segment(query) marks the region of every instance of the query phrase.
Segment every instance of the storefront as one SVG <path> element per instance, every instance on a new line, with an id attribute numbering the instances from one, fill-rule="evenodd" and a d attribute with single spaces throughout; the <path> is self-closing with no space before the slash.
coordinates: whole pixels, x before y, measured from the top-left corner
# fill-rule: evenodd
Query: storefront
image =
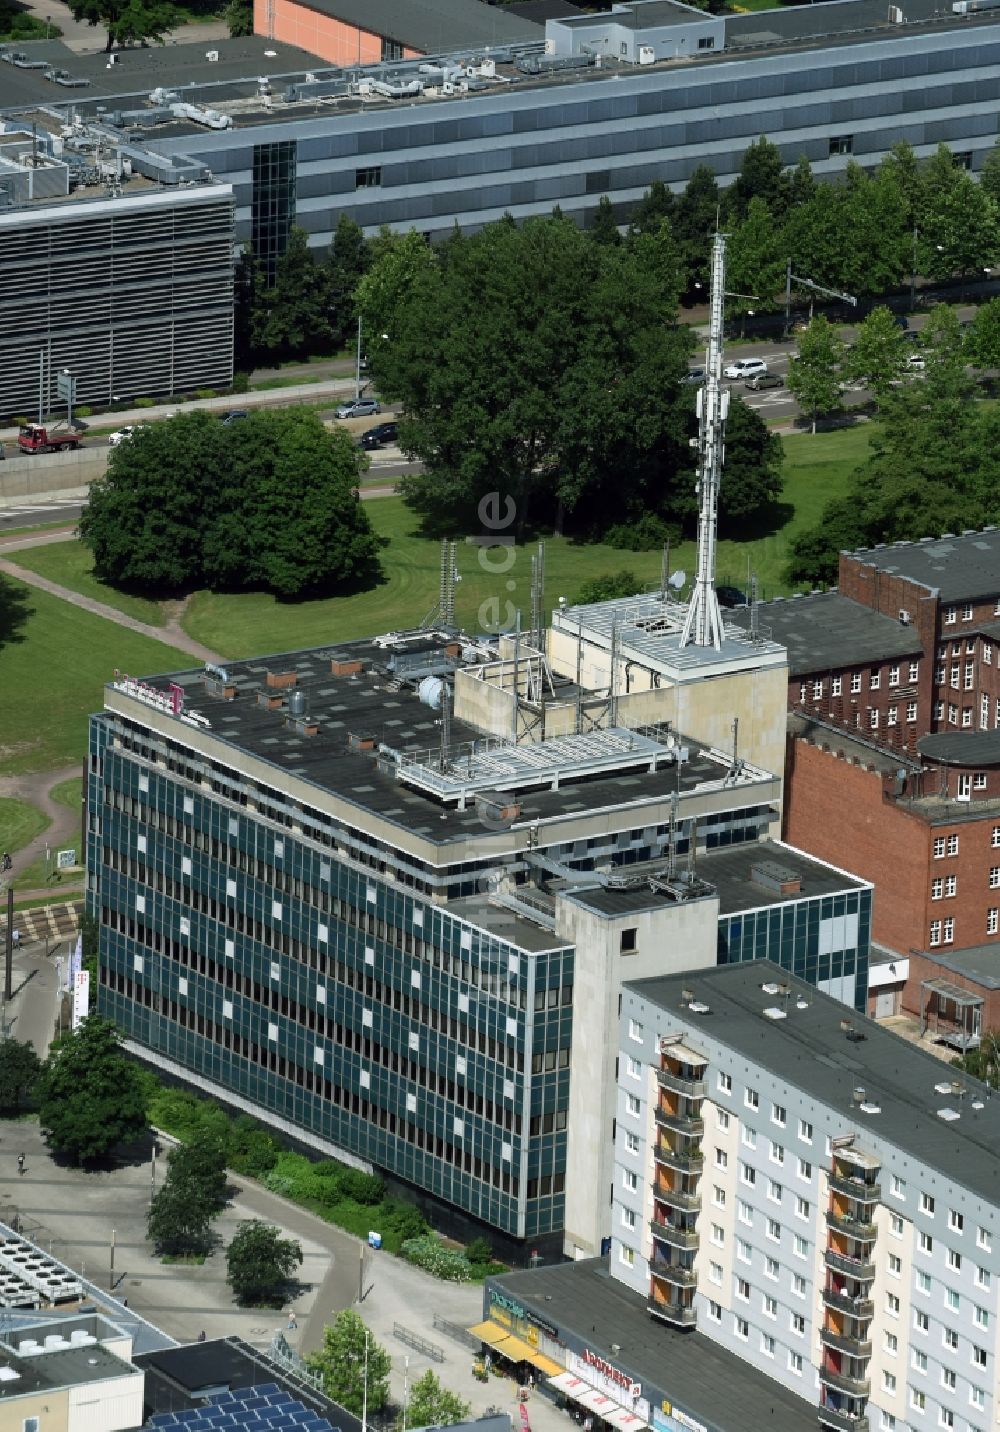
<path id="1" fill-rule="evenodd" d="M 468 1331 L 486 1347 L 489 1358 L 501 1358 L 514 1370 L 523 1369 L 524 1380 L 555 1377 L 566 1369 L 567 1349 L 561 1342 L 554 1326 L 498 1289 L 488 1288 L 488 1317 Z"/>
<path id="2" fill-rule="evenodd" d="M 640 1432 L 649 1426 L 650 1409 L 648 1400 L 644 1398 L 642 1386 L 632 1375 L 589 1348 L 569 1354 L 568 1371 L 549 1379 L 549 1385 L 576 1408 L 582 1410 L 584 1422 L 596 1427 L 602 1424 L 619 1432 Z"/>

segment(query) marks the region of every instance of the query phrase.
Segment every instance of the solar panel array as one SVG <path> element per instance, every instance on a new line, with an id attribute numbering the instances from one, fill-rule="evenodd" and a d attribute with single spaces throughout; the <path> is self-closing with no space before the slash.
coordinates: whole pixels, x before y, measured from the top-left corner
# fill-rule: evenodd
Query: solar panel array
<path id="1" fill-rule="evenodd" d="M 262 1384 L 255 1387 L 232 1390 L 219 1395 L 204 1406 L 186 1411 L 155 1414 L 145 1425 L 147 1429 L 156 1429 L 160 1432 L 333 1432 L 331 1424 L 324 1418 L 305 1406 L 275 1384 Z"/>

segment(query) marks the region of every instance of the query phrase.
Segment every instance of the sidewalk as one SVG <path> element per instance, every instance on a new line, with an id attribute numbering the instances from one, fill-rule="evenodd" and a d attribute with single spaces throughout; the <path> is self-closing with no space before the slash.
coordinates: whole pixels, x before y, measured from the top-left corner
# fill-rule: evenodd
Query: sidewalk
<path id="1" fill-rule="evenodd" d="M 164 418 L 180 412 L 202 410 L 212 413 L 224 413 L 231 410 L 314 402 L 354 395 L 354 379 L 337 378 L 229 395 L 186 402 L 164 402 L 149 406 L 111 412 L 96 413 L 82 421 L 85 433 L 88 428 L 116 428 Z M 16 439 L 19 429 L 15 426 L 0 429 L 0 439 Z"/>

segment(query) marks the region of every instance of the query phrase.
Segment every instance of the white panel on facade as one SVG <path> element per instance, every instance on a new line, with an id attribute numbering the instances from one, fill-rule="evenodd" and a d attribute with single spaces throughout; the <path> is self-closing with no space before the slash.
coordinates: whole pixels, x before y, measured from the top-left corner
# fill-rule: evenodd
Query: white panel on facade
<path id="1" fill-rule="evenodd" d="M 325 1055 L 324 1051 L 321 1047 L 317 1046 L 314 1049 L 314 1062 L 322 1067 L 325 1061 Z"/>
<path id="2" fill-rule="evenodd" d="M 237 893 L 237 884 L 235 879 L 226 878 L 226 895 L 230 898 L 235 898 Z"/>
<path id="3" fill-rule="evenodd" d="M 464 1136 L 464 1120 L 460 1118 L 456 1117 L 453 1122 L 453 1134 L 460 1137 Z"/>
<path id="4" fill-rule="evenodd" d="M 360 1086 L 365 1089 L 370 1089 L 371 1081 L 370 1073 L 366 1070 L 362 1070 L 359 1076 Z"/>
<path id="5" fill-rule="evenodd" d="M 138 788 L 141 793 L 148 793 L 149 787 L 149 780 L 147 775 L 140 774 L 138 781 Z"/>
<path id="6" fill-rule="evenodd" d="M 272 981 L 279 981 L 281 972 L 280 964 L 276 962 L 270 962 L 270 977 Z"/>
<path id="7" fill-rule="evenodd" d="M 140 913 L 145 913 L 146 907 L 146 900 L 144 895 L 136 895 L 135 902 L 136 911 Z"/>
<path id="8" fill-rule="evenodd" d="M 142 973 L 144 968 L 144 958 L 136 954 L 133 958 L 133 968 L 136 973 Z"/>
<path id="9" fill-rule="evenodd" d="M 179 922 L 180 932 L 183 935 L 190 935 L 190 920 L 186 917 L 181 917 Z"/>
<path id="10" fill-rule="evenodd" d="M 194 803 L 193 798 L 189 796 L 185 796 L 183 799 L 183 814 L 193 814 L 194 808 Z"/>
<path id="11" fill-rule="evenodd" d="M 283 909 L 282 902 L 273 899 L 272 904 L 272 918 L 280 921 L 283 917 Z"/>
<path id="12" fill-rule="evenodd" d="M 142 854 L 147 853 L 147 838 L 143 835 L 139 835 L 137 838 L 137 851 Z"/>
<path id="13" fill-rule="evenodd" d="M 231 939 L 226 939 L 225 944 L 225 956 L 228 958 L 235 958 L 235 942 Z"/>
<path id="14" fill-rule="evenodd" d="M 408 1112 L 415 1112 L 417 1107 L 417 1102 L 416 1095 L 411 1093 L 406 1095 L 406 1108 Z"/>
<path id="15" fill-rule="evenodd" d="M 269 1022 L 267 1032 L 267 1037 L 270 1042 L 276 1042 L 278 1038 L 278 1026 Z"/>
<path id="16" fill-rule="evenodd" d="M 233 1019 L 234 1007 L 231 1001 L 227 1000 L 223 1002 L 223 1018 L 228 1019 Z"/>
<path id="17" fill-rule="evenodd" d="M 411 987 L 419 991 L 421 987 L 421 977 L 419 972 L 415 970 L 411 972 Z"/>
<path id="18" fill-rule="evenodd" d="M 408 1039 L 408 1045 L 411 1050 L 415 1051 L 419 1051 L 420 1047 L 420 1039 L 418 1034 L 414 1033 L 410 1033 Z"/>
<path id="19" fill-rule="evenodd" d="M 329 927 L 325 924 L 319 924 L 317 930 L 317 940 L 325 944 L 329 939 Z"/>
<path id="20" fill-rule="evenodd" d="M 181 866 L 183 876 L 184 875 L 192 875 L 192 860 L 188 857 L 182 857 Z"/>
<path id="21" fill-rule="evenodd" d="M 284 855 L 284 841 L 279 839 L 274 840 L 273 853 L 275 859 L 282 859 Z"/>
<path id="22" fill-rule="evenodd" d="M 455 1061 L 455 1071 L 457 1075 L 464 1076 L 467 1071 L 467 1062 L 464 1056 L 456 1056 Z"/>
<path id="23" fill-rule="evenodd" d="M 318 1003 L 325 1004 L 327 997 L 326 987 L 322 985 L 318 985 L 316 991 L 316 999 Z"/>
<path id="24" fill-rule="evenodd" d="M 371 1028 L 373 1024 L 373 1013 L 371 1009 L 362 1009 L 362 1021 L 363 1027 Z"/>
<path id="25" fill-rule="evenodd" d="M 180 977 L 178 981 L 178 991 L 180 995 L 188 995 L 188 980 L 184 977 Z"/>

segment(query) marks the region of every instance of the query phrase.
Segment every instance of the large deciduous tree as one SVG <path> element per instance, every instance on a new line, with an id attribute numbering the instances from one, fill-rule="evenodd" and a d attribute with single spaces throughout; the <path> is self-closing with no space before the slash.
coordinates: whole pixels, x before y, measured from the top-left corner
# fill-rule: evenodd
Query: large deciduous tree
<path id="1" fill-rule="evenodd" d="M 0 1044 L 0 1110 L 7 1112 L 17 1112 L 22 1100 L 34 1090 L 42 1068 L 42 1064 L 32 1044 L 11 1038 L 4 1038 Z"/>
<path id="2" fill-rule="evenodd" d="M 365 1403 L 365 1388 L 367 1383 L 367 1408 L 369 1413 L 379 1411 L 389 1401 L 390 1354 L 377 1342 L 355 1310 L 347 1309 L 337 1313 L 332 1323 L 325 1327 L 321 1347 L 307 1358 L 310 1369 L 321 1377 L 325 1393 L 334 1401 L 359 1417 Z"/>
<path id="3" fill-rule="evenodd" d="M 275 358 L 297 356 L 330 349 L 333 339 L 333 327 L 331 323 L 329 287 L 322 267 L 309 248 L 305 231 L 295 225 L 290 229 L 286 251 L 277 259 L 271 286 L 258 286 L 254 300 L 254 346 L 256 351 Z"/>
<path id="4" fill-rule="evenodd" d="M 900 379 L 905 366 L 907 354 L 907 339 L 891 312 L 883 305 L 872 310 L 859 326 L 853 346 L 845 355 L 845 371 L 852 380 L 862 384 L 873 393 L 877 405 L 881 405 Z"/>
<path id="5" fill-rule="evenodd" d="M 720 523 L 730 536 L 738 536 L 747 521 L 767 512 L 780 498 L 783 483 L 782 470 L 784 451 L 780 437 L 771 431 L 759 413 L 735 395 L 730 404 L 726 427 L 725 460 L 719 495 Z"/>
<path id="6" fill-rule="evenodd" d="M 142 428 L 112 451 L 105 477 L 91 486 L 90 501 L 80 523 L 81 538 L 93 551 L 95 572 L 102 581 L 142 590 L 173 591 L 196 587 L 263 588 L 285 598 L 359 588 L 377 579 L 379 544 L 356 493 L 360 456 L 346 433 L 327 431 L 316 414 L 295 408 L 253 413 L 239 424 L 225 425 L 204 412 L 188 414 Z"/>
<path id="7" fill-rule="evenodd" d="M 449 535 L 480 530 L 479 503 L 495 490 L 514 505 L 516 531 L 533 520 L 562 521 L 580 531 L 659 507 L 689 465 L 686 403 L 680 388 L 691 339 L 676 323 L 679 263 L 666 225 L 619 245 L 597 243 L 565 218 L 530 219 L 522 228 L 503 220 L 470 237 L 456 235 L 434 252 L 409 240 L 387 245 L 361 284 L 360 295 L 373 367 L 381 393 L 403 404 L 402 446 L 425 464 L 423 474 L 404 479 L 404 494 L 429 527 Z"/>
<path id="8" fill-rule="evenodd" d="M 40 1124 L 52 1147 L 76 1163 L 86 1163 L 105 1157 L 120 1143 L 131 1142 L 145 1131 L 147 1124 L 145 1087 L 138 1068 L 123 1055 L 119 1033 L 111 1022 L 93 1014 L 53 1046 L 37 1084 Z"/>
<path id="9" fill-rule="evenodd" d="M 432 1369 L 427 1369 L 425 1373 L 414 1382 L 407 1405 L 397 1422 L 398 1432 L 405 1432 L 405 1428 L 434 1428 L 452 1425 L 466 1420 L 470 1413 L 470 1404 L 444 1387 Z"/>

